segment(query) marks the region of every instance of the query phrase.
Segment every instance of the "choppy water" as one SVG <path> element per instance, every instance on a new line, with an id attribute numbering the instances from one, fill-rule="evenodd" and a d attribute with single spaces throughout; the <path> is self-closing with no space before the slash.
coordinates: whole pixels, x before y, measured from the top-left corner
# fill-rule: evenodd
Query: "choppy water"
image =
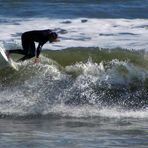
<path id="1" fill-rule="evenodd" d="M 5 120 L 1 119 L 0 129 L 1 133 L 0 134 L 1 138 L 0 142 L 2 147 L 10 148 L 20 148 L 18 147 L 27 148 L 51 148 L 55 147 L 66 148 L 72 147 L 73 148 L 80 147 L 84 147 L 88 148 L 93 147 L 98 148 L 98 147 L 102 148 L 119 147 L 126 147 L 147 148 L 147 122 L 148 120 L 144 119 L 121 119 L 113 118 L 115 119 L 103 118 L 77 118 L 79 119 L 73 118 L 59 118 L 53 117 L 55 118 L 49 117 L 51 118 L 25 119 L 20 120 L 14 119 L 16 120 L 9 120 L 11 119 Z"/>
<path id="2" fill-rule="evenodd" d="M 23 32 L 34 29 L 52 29 L 58 32 L 61 40 L 61 42 L 54 44 L 46 44 L 43 48 L 40 64 L 32 64 L 32 61 L 26 61 L 22 63 L 18 63 L 19 71 L 15 71 L 9 67 L 0 68 L 0 134 L 1 138 L 0 143 L 0 147 L 11 148 L 27 147 L 31 148 L 62 147 L 66 148 L 71 147 L 96 147 L 94 148 L 103 147 L 132 147 L 143 148 L 148 146 L 147 140 L 148 136 L 148 127 L 147 125 L 148 117 L 148 46 L 147 42 L 148 36 L 148 29 L 147 12 L 148 2 L 145 0 L 140 1 L 136 0 L 118 1 L 114 0 L 106 1 L 102 0 L 98 1 L 82 1 L 77 0 L 63 1 L 58 0 L 54 1 L 50 0 L 37 1 L 13 1 L 9 0 L 5 1 L 0 0 L 0 8 L 0 46 L 6 49 L 10 49 L 21 48 L 20 36 Z M 19 59 L 18 55 L 13 55 L 14 60 Z"/>

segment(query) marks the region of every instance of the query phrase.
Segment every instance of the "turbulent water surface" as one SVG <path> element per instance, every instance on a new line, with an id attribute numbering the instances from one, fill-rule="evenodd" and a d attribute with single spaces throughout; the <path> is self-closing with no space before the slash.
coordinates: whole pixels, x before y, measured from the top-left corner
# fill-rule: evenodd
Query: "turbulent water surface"
<path id="1" fill-rule="evenodd" d="M 118 0 L 120 1 L 112 0 L 92 0 L 91 2 L 86 0 L 73 0 L 67 1 L 63 0 L 23 1 L 0 0 L 0 46 L 6 50 L 21 48 L 21 34 L 26 31 L 30 30 L 45 29 L 52 29 L 59 33 L 60 42 L 43 46 L 43 51 L 38 64 L 33 64 L 32 60 L 17 63 L 19 71 L 16 71 L 10 67 L 0 67 L 0 147 L 7 148 L 44 148 L 48 147 L 74 148 L 83 147 L 87 148 L 94 147 L 94 148 L 127 147 L 146 148 L 148 144 L 147 140 L 148 136 L 148 128 L 147 124 L 148 120 L 148 46 L 147 42 L 148 38 L 148 22 L 147 18 L 148 4 L 147 0 Z M 20 55 L 15 54 L 11 56 L 15 60 L 19 59 Z"/>

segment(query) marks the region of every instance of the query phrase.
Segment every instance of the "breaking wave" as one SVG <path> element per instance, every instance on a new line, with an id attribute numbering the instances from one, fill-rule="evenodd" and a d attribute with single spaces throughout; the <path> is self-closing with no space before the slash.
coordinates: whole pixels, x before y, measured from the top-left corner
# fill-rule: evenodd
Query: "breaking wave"
<path id="1" fill-rule="evenodd" d="M 109 50 L 92 48 L 73 48 L 57 51 L 44 51 L 39 64 L 32 64 L 32 61 L 27 61 L 20 63 L 18 63 L 19 71 L 15 71 L 9 67 L 0 70 L 0 113 L 1 117 L 11 116 L 34 116 L 39 115 L 44 116 L 53 115 L 75 117 L 93 117 L 97 116 L 118 117 L 148 117 L 148 67 L 147 54 L 143 51 L 132 51 L 120 49 Z M 13 56 L 17 59 L 17 55 Z"/>

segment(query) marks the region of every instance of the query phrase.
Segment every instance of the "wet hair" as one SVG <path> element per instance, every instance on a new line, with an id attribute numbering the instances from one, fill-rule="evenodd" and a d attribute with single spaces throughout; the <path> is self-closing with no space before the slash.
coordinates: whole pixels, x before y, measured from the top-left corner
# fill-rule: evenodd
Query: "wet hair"
<path id="1" fill-rule="evenodd" d="M 55 40 L 59 37 L 58 36 L 56 32 L 52 32 L 49 34 L 49 38 L 50 42 L 51 42 Z"/>

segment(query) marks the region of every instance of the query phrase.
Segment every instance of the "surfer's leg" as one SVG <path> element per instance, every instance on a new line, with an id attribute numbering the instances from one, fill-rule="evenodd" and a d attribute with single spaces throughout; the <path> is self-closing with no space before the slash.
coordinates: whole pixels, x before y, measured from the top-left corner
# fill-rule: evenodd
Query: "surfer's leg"
<path id="1" fill-rule="evenodd" d="M 24 36 L 22 34 L 21 42 L 22 40 L 22 45 L 23 49 L 9 50 L 7 50 L 8 55 L 9 54 L 14 53 L 18 54 L 27 55 L 28 53 L 28 51 L 30 44 L 29 40 Z"/>
<path id="2" fill-rule="evenodd" d="M 21 54 L 25 55 L 25 54 L 24 50 L 20 49 L 15 49 L 17 50 L 10 50 L 6 51 L 10 54 L 12 53 Z"/>
<path id="3" fill-rule="evenodd" d="M 33 57 L 34 55 L 35 57 L 35 44 L 32 40 L 29 45 L 28 54 L 29 55 Z"/>
<path id="4" fill-rule="evenodd" d="M 28 50 L 24 57 L 23 57 L 17 61 L 24 61 L 31 58 L 35 56 L 35 44 L 32 40 L 28 45 Z"/>
<path id="5" fill-rule="evenodd" d="M 28 55 L 28 53 L 30 46 L 30 40 L 26 39 L 28 38 L 22 35 L 22 38 L 21 36 L 23 50 L 24 55 Z"/>
<path id="6" fill-rule="evenodd" d="M 6 54 L 8 59 L 10 58 L 10 54 L 13 53 L 25 55 L 24 51 L 21 49 L 18 49 L 14 50 L 6 50 Z"/>
<path id="7" fill-rule="evenodd" d="M 18 60 L 17 62 L 24 61 L 33 57 L 35 56 L 29 55 L 25 55 L 25 56 Z"/>

